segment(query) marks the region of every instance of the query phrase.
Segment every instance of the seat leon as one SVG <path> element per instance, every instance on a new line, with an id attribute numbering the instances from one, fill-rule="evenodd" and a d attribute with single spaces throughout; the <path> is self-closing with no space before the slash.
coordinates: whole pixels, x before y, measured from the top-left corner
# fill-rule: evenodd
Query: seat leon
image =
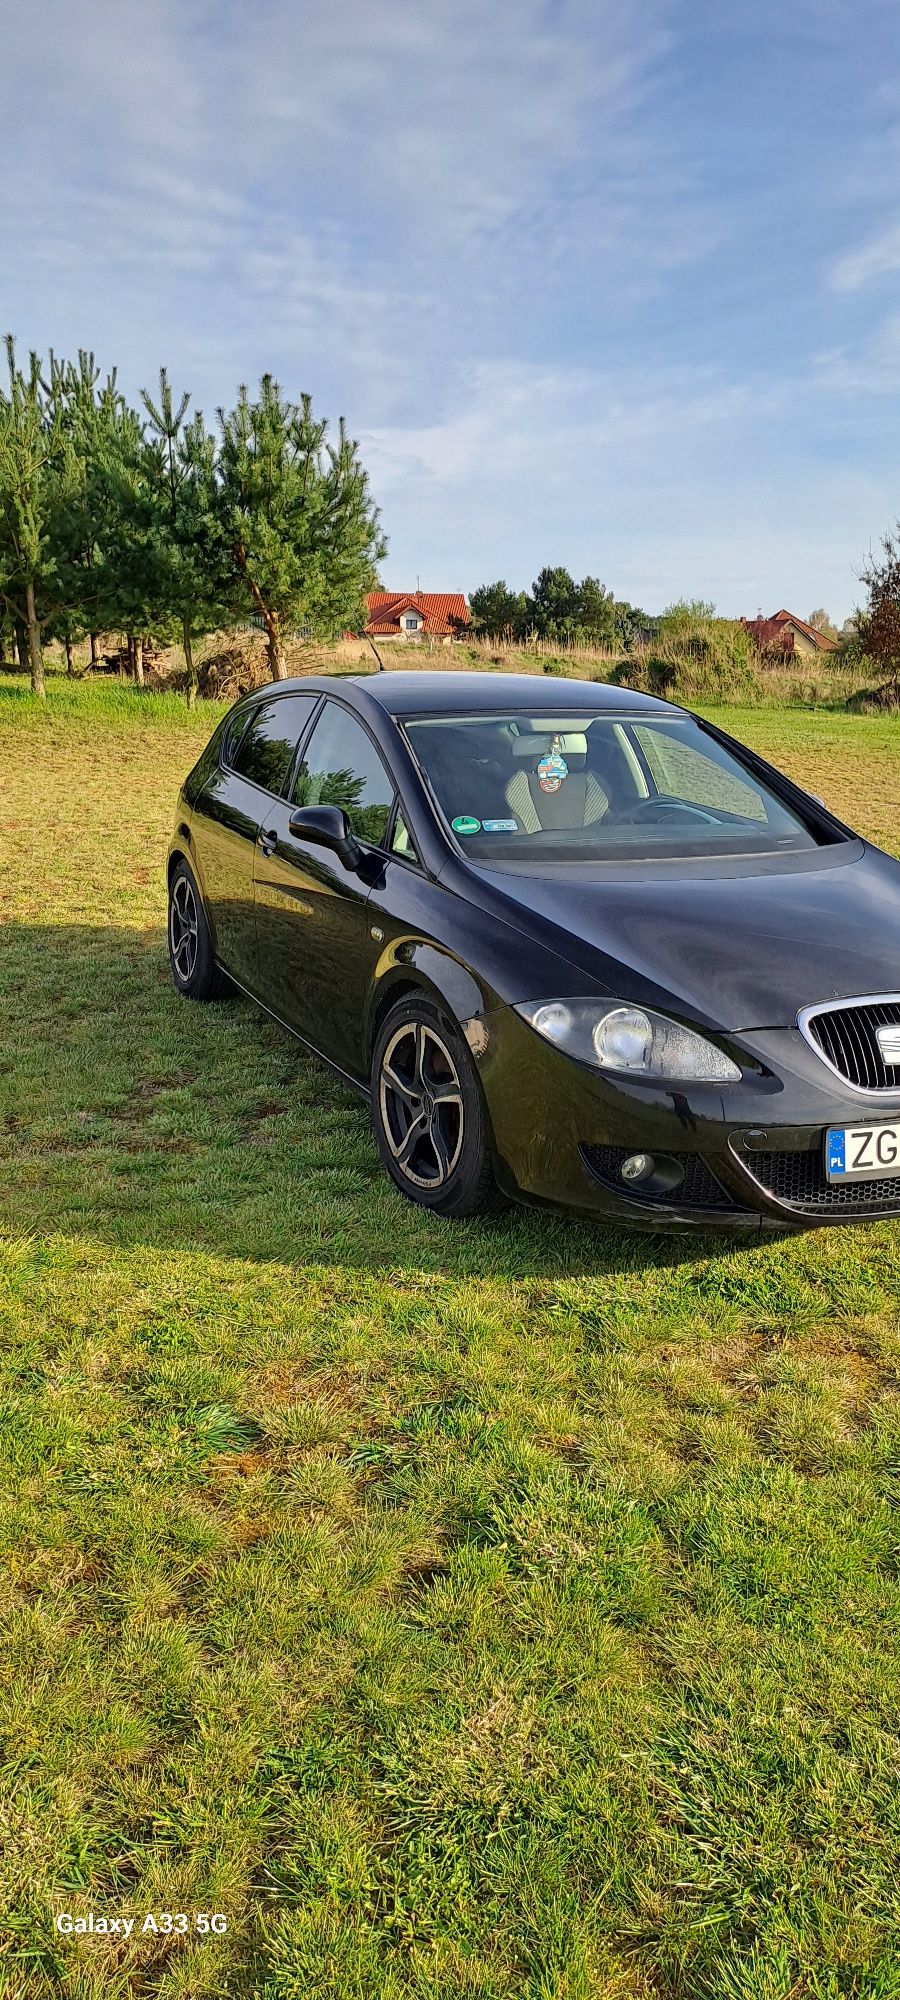
<path id="1" fill-rule="evenodd" d="M 198 1001 L 240 988 L 368 1099 L 380 1158 L 398 1189 L 427 1208 L 460 1217 L 507 1196 L 646 1226 L 777 1228 L 900 1214 L 900 865 L 839 822 L 819 801 L 703 719 L 626 689 L 513 675 L 413 671 L 283 682 L 247 695 L 221 722 L 182 788 L 168 860 L 170 964 L 178 992 Z"/>

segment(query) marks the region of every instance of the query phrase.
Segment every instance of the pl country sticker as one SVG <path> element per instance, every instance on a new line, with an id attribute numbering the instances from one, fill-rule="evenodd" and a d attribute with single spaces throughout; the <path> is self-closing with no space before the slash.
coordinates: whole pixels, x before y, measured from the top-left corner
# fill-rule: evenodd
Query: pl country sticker
<path id="1" fill-rule="evenodd" d="M 546 793 L 557 793 L 568 775 L 568 765 L 559 751 L 554 749 L 541 757 L 537 765 L 537 775 L 540 788 Z"/>
<path id="2" fill-rule="evenodd" d="M 456 817 L 451 821 L 452 829 L 457 833 L 463 835 L 470 835 L 478 833 L 481 829 L 481 822 L 476 816 L 462 814 Z"/>
<path id="3" fill-rule="evenodd" d="M 518 821 L 512 817 L 505 819 L 485 819 L 482 824 L 483 830 L 488 833 L 505 832 L 518 832 Z"/>

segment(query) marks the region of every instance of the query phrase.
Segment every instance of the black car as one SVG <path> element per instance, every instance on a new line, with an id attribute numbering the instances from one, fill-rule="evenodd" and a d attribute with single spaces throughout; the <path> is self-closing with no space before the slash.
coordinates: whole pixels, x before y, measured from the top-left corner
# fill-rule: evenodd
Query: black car
<path id="1" fill-rule="evenodd" d="M 468 1215 L 503 1194 L 648 1226 L 780 1227 L 900 1214 L 900 865 L 842 825 L 825 806 L 716 728 L 676 707 L 622 688 L 524 676 L 413 671 L 279 683 L 243 698 L 218 727 L 182 790 L 168 863 L 170 962 L 179 992 L 206 1000 L 234 982 L 368 1098 L 381 1157 L 398 1189 L 446 1215 Z"/>

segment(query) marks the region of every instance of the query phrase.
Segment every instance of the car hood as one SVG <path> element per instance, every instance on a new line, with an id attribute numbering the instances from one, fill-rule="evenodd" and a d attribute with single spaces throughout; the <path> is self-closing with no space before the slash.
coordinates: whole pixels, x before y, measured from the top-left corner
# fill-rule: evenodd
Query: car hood
<path id="1" fill-rule="evenodd" d="M 900 865 L 863 842 L 852 840 L 806 854 L 737 861 L 619 866 L 603 872 L 565 867 L 541 877 L 509 870 L 477 870 L 496 915 L 527 931 L 609 993 L 623 998 L 670 1006 L 706 1025 L 735 1030 L 791 1026 L 803 1006 L 844 997 L 900 991 Z"/>

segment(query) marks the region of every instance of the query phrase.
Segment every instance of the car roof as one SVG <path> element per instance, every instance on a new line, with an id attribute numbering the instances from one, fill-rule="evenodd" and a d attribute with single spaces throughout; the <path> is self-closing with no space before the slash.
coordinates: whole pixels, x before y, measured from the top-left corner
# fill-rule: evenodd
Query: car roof
<path id="1" fill-rule="evenodd" d="M 314 676 L 273 682 L 271 692 L 313 691 L 362 695 L 362 708 L 372 701 L 394 717 L 458 712 L 492 713 L 509 708 L 522 708 L 531 713 L 594 710 L 597 714 L 645 711 L 672 712 L 672 704 L 625 687 L 565 678 L 546 679 L 536 675 L 499 672 L 461 671 L 432 671 L 414 669 L 374 671 L 363 675 Z"/>

